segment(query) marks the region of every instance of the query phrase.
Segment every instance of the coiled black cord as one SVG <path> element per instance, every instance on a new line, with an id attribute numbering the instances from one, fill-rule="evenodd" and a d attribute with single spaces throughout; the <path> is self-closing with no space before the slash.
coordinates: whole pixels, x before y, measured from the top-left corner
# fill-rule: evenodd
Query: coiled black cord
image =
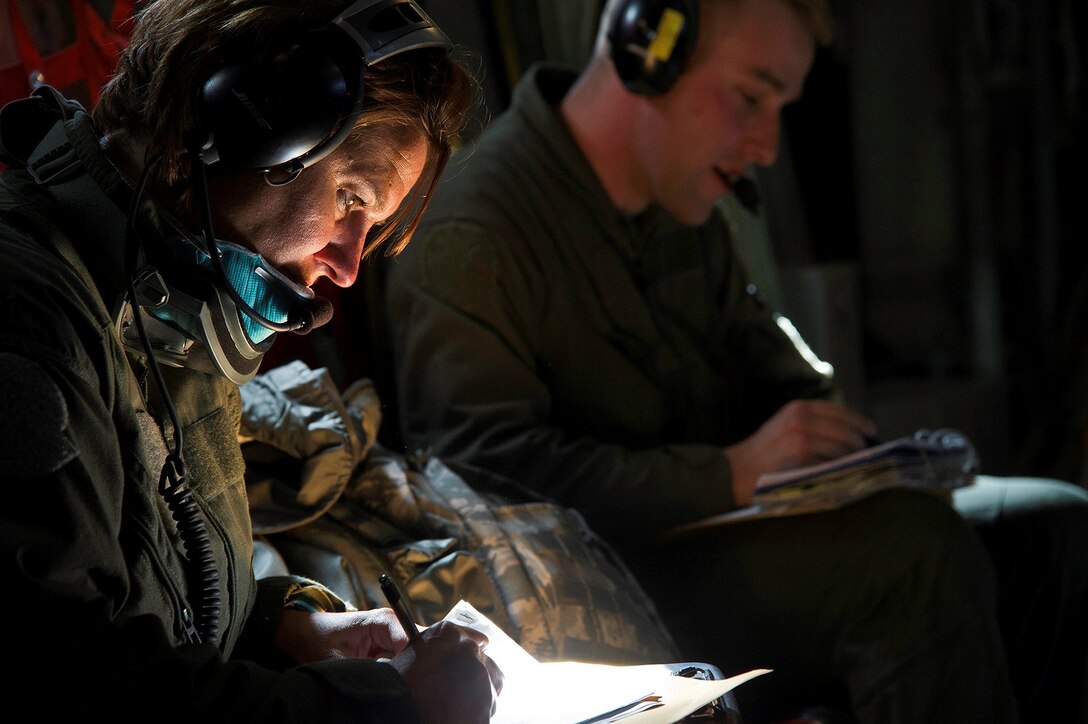
<path id="1" fill-rule="evenodd" d="M 136 229 L 136 215 L 150 171 L 160 162 L 158 156 L 146 161 L 137 183 L 130 208 L 126 232 L 128 292 L 133 309 L 132 317 L 149 362 L 149 366 L 164 403 L 174 431 L 174 446 L 164 462 L 159 481 L 159 490 L 177 526 L 184 550 L 190 597 L 197 593 L 194 604 L 196 608 L 195 629 L 190 635 L 194 642 L 217 644 L 221 604 L 218 567 L 213 555 L 203 516 L 186 481 L 186 472 L 183 456 L 183 430 L 144 325 L 135 287 L 136 264 L 139 241 Z"/>
<path id="2" fill-rule="evenodd" d="M 176 522 L 189 565 L 188 572 L 190 592 L 196 591 L 198 604 L 195 621 L 196 630 L 200 641 L 215 644 L 218 636 L 221 601 L 218 571 L 202 514 L 185 479 L 185 465 L 178 452 L 167 455 L 160 475 L 159 490 Z"/>

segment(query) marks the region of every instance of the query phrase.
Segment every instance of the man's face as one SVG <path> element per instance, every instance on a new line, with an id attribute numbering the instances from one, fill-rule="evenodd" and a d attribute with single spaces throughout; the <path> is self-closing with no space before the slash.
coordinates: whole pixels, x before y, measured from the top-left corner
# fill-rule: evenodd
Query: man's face
<path id="1" fill-rule="evenodd" d="M 297 283 L 310 287 L 324 276 L 343 288 L 355 282 L 368 234 L 391 218 L 420 176 L 426 163 L 427 146 L 421 134 L 399 139 L 391 133 L 374 130 L 358 140 L 349 139 L 315 165 L 302 171 L 298 178 L 284 186 L 270 187 L 259 173 L 249 171 L 214 177 L 209 180 L 217 236 L 260 252 L 274 267 Z"/>
<path id="2" fill-rule="evenodd" d="M 648 100 L 646 111 L 639 117 L 639 154 L 651 198 L 683 223 L 700 224 L 708 219 L 717 200 L 731 192 L 730 179 L 743 174 L 753 164 L 772 165 L 777 154 L 781 109 L 800 95 L 815 54 L 815 40 L 796 11 L 781 0 L 741 0 L 737 2 L 701 3 L 700 41 L 691 63 L 667 94 Z"/>

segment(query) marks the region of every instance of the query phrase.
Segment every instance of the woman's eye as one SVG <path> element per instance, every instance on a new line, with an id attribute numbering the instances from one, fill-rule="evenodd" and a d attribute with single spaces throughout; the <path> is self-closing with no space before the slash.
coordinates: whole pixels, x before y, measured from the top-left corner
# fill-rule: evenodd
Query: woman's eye
<path id="1" fill-rule="evenodd" d="M 345 213 L 355 206 L 363 204 L 361 200 L 356 194 L 344 189 L 338 189 L 337 194 L 337 204 L 338 208 L 341 212 Z"/>

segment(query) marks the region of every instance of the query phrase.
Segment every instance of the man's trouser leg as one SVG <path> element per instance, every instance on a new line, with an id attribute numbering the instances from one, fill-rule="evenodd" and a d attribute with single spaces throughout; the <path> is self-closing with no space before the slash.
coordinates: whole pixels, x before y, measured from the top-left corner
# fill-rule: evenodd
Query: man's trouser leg
<path id="1" fill-rule="evenodd" d="M 975 485 L 954 492 L 954 507 L 975 527 L 991 556 L 995 567 L 998 595 L 997 613 L 1008 658 L 1013 687 L 1019 700 L 1023 722 L 1088 722 L 1088 490 L 1050 479 L 978 477 Z"/>
<path id="2" fill-rule="evenodd" d="M 992 724 L 1017 720 L 996 619 L 992 568 L 978 537 L 950 505 L 925 492 L 894 489 L 835 511 L 728 525 L 704 535 L 629 555 L 629 562 L 658 605 L 687 659 L 714 662 L 728 676 L 753 668 L 772 668 L 775 672 L 742 685 L 736 692 L 744 720 L 756 722 L 788 715 L 809 704 L 848 705 L 860 722 L 884 724 L 946 722 Z"/>

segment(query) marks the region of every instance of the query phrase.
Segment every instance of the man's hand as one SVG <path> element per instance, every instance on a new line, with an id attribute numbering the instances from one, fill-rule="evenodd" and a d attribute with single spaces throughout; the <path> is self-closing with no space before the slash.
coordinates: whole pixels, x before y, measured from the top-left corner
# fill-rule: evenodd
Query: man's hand
<path id="1" fill-rule="evenodd" d="M 497 666 L 484 652 L 487 642 L 485 634 L 448 622 L 439 622 L 425 629 L 416 641 L 393 658 L 391 663 L 402 675 L 411 690 L 422 721 L 426 724 L 444 724 L 450 722 L 487 723 L 494 710 L 498 694 L 502 687 L 502 676 Z"/>
<path id="2" fill-rule="evenodd" d="M 841 457 L 866 446 L 866 439 L 876 435 L 876 426 L 873 421 L 842 405 L 825 400 L 794 400 L 783 406 L 752 435 L 744 440 L 724 450 L 732 468 L 734 501 L 738 507 L 751 504 L 758 477 L 765 473 L 780 471 Z"/>

